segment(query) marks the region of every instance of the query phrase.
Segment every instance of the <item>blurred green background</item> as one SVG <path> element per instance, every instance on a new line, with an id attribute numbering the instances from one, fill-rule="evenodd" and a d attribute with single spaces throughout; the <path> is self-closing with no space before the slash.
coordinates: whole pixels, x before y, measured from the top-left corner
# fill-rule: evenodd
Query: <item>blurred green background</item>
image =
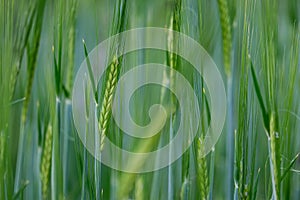
<path id="1" fill-rule="evenodd" d="M 297 155 L 300 151 L 299 119 L 300 77 L 299 70 L 300 2 L 296 0 L 281 1 L 263 0 L 247 0 L 243 1 L 231 0 L 154 0 L 150 1 L 126 0 L 103 0 L 99 1 L 69 0 L 64 1 L 32 0 L 26 1 L 0 0 L 0 80 L 1 86 L 0 115 L 0 199 L 271 199 L 300 199 L 300 160 Z M 170 56 L 167 52 L 154 50 L 143 50 L 124 55 L 118 67 L 118 78 L 130 68 L 122 68 L 122 65 L 131 66 L 154 61 L 174 67 L 188 79 L 198 96 L 201 110 L 201 129 L 194 143 L 184 155 L 170 166 L 154 172 L 142 174 L 129 174 L 113 170 L 97 161 L 86 150 L 79 139 L 73 123 L 71 102 L 73 81 L 81 64 L 87 57 L 84 51 L 83 38 L 88 52 L 110 36 L 122 31 L 140 27 L 157 27 L 172 28 L 189 36 L 200 43 L 213 59 L 222 75 L 227 93 L 228 112 L 223 132 L 213 151 L 204 158 L 197 157 L 201 148 L 198 143 L 210 122 L 210 96 L 204 93 L 205 84 L 189 63 L 178 57 L 174 65 L 170 65 Z M 159 96 L 162 89 L 156 86 L 140 88 L 133 98 L 131 110 L 133 117 L 139 123 L 148 124 L 148 108 L 155 102 L 165 98 L 165 104 L 172 102 L 171 94 L 168 90 L 164 97 Z M 152 146 L 158 148 L 169 141 L 178 123 L 179 114 L 178 109 Z M 107 136 L 119 146 L 125 145 L 123 132 L 117 128 L 113 119 L 109 116 Z M 99 82 L 98 89 L 102 101 L 109 75 L 106 71 L 106 76 Z M 131 149 L 136 149 L 141 140 L 135 142 Z"/>

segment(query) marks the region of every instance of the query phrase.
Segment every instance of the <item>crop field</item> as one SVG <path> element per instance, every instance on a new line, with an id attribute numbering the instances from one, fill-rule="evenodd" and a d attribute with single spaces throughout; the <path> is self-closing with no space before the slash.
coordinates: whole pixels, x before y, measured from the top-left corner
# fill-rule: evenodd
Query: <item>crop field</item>
<path id="1" fill-rule="evenodd" d="M 300 14 L 300 0 L 93 0 L 0 0 L 0 200 L 34 199 L 68 200 L 85 199 L 121 200 L 125 199 L 148 200 L 241 199 L 245 200 L 264 199 L 281 200 L 300 200 Z"/>

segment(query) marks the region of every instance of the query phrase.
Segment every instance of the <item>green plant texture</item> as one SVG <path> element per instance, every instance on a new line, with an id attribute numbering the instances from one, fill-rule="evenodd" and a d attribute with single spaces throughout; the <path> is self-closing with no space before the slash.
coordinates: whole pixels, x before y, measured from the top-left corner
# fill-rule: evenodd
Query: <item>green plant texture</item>
<path id="1" fill-rule="evenodd" d="M 281 200 L 300 199 L 300 14 L 300 0 L 294 0 L 151 0 L 4 0 L 0 0 L 0 200 L 24 199 L 81 200 L 89 199 L 118 200 L 128 199 L 145 200 L 241 199 L 245 200 L 264 199 Z M 86 83 L 83 85 L 86 113 L 82 113 L 87 127 L 92 121 L 92 115 L 98 116 L 95 129 L 100 129 L 95 141 L 101 154 L 108 139 L 121 148 L 135 152 L 144 153 L 162 148 L 174 138 L 182 116 L 179 101 L 172 91 L 154 84 L 137 89 L 130 99 L 130 113 L 137 124 L 146 125 L 150 122 L 149 108 L 155 104 L 163 105 L 168 112 L 164 126 L 156 135 L 147 139 L 138 139 L 127 135 L 117 125 L 113 115 L 113 102 L 118 82 L 124 74 L 135 66 L 147 63 L 161 63 L 173 69 L 162 74 L 163 80 L 172 86 L 177 84 L 174 71 L 179 72 L 189 82 L 197 97 L 201 116 L 196 137 L 181 157 L 166 167 L 154 171 L 142 173 L 132 173 L 115 170 L 102 163 L 88 151 L 78 134 L 73 117 L 72 97 L 76 75 L 84 60 L 87 65 Z M 227 108 L 225 124 L 218 142 L 204 158 L 203 141 L 211 124 L 216 123 L 212 118 L 211 98 L 204 79 L 188 61 L 174 52 L 182 47 L 174 32 L 183 33 L 199 43 L 211 57 L 221 74 L 226 92 L 225 100 Z M 164 27 L 168 35 L 167 50 L 144 49 L 122 54 L 126 41 L 121 40 L 107 54 L 111 60 L 99 82 L 94 81 L 92 61 L 89 55 L 98 44 L 110 37 L 128 30 L 145 27 Z M 144 165 L 145 160 L 128 160 L 128 166 L 137 170 Z M 149 74 L 137 74 L 136 79 L 145 79 Z M 188 136 L 190 128 L 184 125 L 184 131 Z M 91 109 L 90 101 L 96 104 L 95 111 Z M 86 129 L 85 137 L 89 137 L 90 129 Z M 149 36 L 145 35 L 141 42 L 146 42 Z M 162 116 L 153 116 L 158 122 Z M 159 156 L 154 162 L 161 162 Z"/>

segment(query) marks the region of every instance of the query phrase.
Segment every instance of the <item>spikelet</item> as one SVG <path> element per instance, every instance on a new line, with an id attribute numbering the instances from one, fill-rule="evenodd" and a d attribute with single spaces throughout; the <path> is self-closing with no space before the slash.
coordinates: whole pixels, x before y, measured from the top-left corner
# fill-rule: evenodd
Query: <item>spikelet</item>
<path id="1" fill-rule="evenodd" d="M 77 3 L 78 4 L 76 0 L 73 0 L 72 3 L 70 15 L 70 27 L 68 33 L 68 39 L 69 43 L 68 50 L 68 63 L 67 80 L 66 86 L 70 93 L 72 89 L 73 77 L 74 63 L 75 47 L 75 19 L 77 7 Z"/>
<path id="2" fill-rule="evenodd" d="M 53 137 L 52 126 L 50 125 L 49 124 L 46 132 L 45 139 L 45 140 L 42 158 L 41 165 L 41 170 L 40 168 L 42 187 L 42 193 L 43 199 L 47 199 L 48 187 L 49 181 L 49 177 L 51 165 L 52 146 L 52 135 Z"/>
<path id="3" fill-rule="evenodd" d="M 232 39 L 231 32 L 231 27 L 229 13 L 228 5 L 227 0 L 218 0 L 219 9 L 221 26 L 222 32 L 223 52 L 224 66 L 227 77 L 230 77 L 231 75 L 231 50 L 232 44 L 231 37 Z"/>
<path id="4" fill-rule="evenodd" d="M 200 137 L 197 141 L 197 169 L 198 173 L 197 178 L 198 176 L 198 182 L 200 189 L 200 195 L 203 200 L 207 199 L 209 191 L 208 175 L 207 170 L 207 165 L 205 157 L 201 156 L 203 155 L 203 147 L 202 140 Z"/>
<path id="5" fill-rule="evenodd" d="M 110 66 L 110 70 L 108 74 L 108 78 L 106 82 L 105 87 L 103 102 L 101 107 L 99 123 L 100 135 L 100 151 L 102 151 L 104 147 L 104 139 L 105 139 L 108 126 L 109 117 L 111 110 L 112 103 L 114 90 L 117 83 L 118 74 L 118 70 L 119 64 L 117 58 L 115 57 L 112 62 Z"/>

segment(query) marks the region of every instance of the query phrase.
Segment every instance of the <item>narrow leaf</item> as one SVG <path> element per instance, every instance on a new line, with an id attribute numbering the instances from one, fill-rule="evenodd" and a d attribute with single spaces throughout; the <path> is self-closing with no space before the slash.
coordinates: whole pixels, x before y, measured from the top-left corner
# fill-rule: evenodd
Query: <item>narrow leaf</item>
<path id="1" fill-rule="evenodd" d="M 263 117 L 264 125 L 264 126 L 267 130 L 269 133 L 269 119 L 267 111 L 264 104 L 262 94 L 260 89 L 259 84 L 254 68 L 252 61 L 250 59 L 251 67 L 251 72 L 252 76 L 255 89 L 256 94 L 259 102 L 259 104 L 261 108 Z"/>
<path id="2" fill-rule="evenodd" d="M 98 96 L 95 82 L 93 72 L 90 61 L 88 54 L 86 45 L 84 40 L 83 39 L 84 51 L 86 60 L 88 69 L 89 77 L 91 81 L 93 92 L 95 97 L 95 101 L 98 102 Z"/>
<path id="3" fill-rule="evenodd" d="M 289 165 L 285 170 L 280 179 L 280 182 L 282 182 L 288 173 L 291 169 L 294 164 L 298 158 L 300 154 L 299 152 L 294 158 L 294 160 L 293 158 Z"/>

